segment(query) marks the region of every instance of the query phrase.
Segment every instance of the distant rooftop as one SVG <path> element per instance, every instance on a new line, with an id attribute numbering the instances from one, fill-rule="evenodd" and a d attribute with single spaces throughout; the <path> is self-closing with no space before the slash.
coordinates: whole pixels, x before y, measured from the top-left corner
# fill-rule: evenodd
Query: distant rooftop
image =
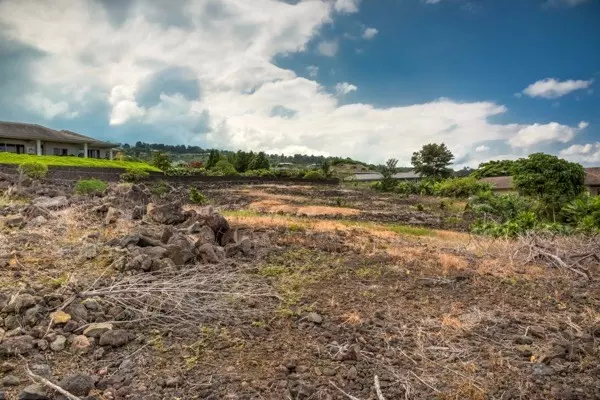
<path id="1" fill-rule="evenodd" d="M 55 130 L 40 125 L 14 122 L 8 122 L 0 121 L 0 138 L 5 138 L 27 140 L 40 140 L 65 143 L 87 143 L 96 147 L 105 148 L 111 148 L 118 146 L 111 143 L 100 141 L 90 137 L 81 134 L 66 130 Z"/>

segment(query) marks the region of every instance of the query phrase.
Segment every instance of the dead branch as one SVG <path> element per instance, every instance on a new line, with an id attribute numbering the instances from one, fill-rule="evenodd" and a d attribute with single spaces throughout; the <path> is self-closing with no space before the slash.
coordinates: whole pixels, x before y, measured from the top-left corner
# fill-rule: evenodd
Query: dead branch
<path id="1" fill-rule="evenodd" d="M 596 267 L 600 266 L 600 240 L 596 237 L 575 236 L 571 237 L 565 237 L 553 236 L 533 233 L 529 233 L 520 237 L 515 255 L 516 260 L 524 264 L 533 263 L 540 263 L 549 267 L 566 269 L 583 277 L 589 280 L 593 279 L 592 278 L 589 271 L 589 267 Z"/>
<path id="2" fill-rule="evenodd" d="M 105 285 L 81 292 L 78 296 L 82 298 L 99 297 L 105 302 L 122 308 L 127 316 L 127 320 L 141 321 L 154 326 L 197 326 L 203 322 L 231 317 L 236 318 L 245 316 L 257 318 L 262 307 L 252 307 L 256 300 L 266 301 L 281 300 L 271 287 L 245 272 L 239 267 L 224 265 L 203 265 L 186 269 L 170 269 L 130 276 L 114 282 L 105 280 Z"/>
<path id="3" fill-rule="evenodd" d="M 331 385 L 341 393 L 347 397 L 351 400 L 360 400 L 360 399 L 356 397 L 351 395 L 344 391 L 333 383 L 332 381 L 329 381 L 330 386 Z"/>
<path id="4" fill-rule="evenodd" d="M 379 379 L 377 375 L 375 375 L 374 378 L 374 384 L 378 400 L 385 400 L 381 390 L 380 385 Z"/>
<path id="5" fill-rule="evenodd" d="M 31 371 L 29 367 L 27 362 L 25 360 L 25 369 L 26 373 L 32 381 L 36 383 L 41 384 L 61 394 L 71 400 L 83 400 L 79 397 L 74 395 L 57 385 L 53 383 L 47 379 L 36 374 Z"/>

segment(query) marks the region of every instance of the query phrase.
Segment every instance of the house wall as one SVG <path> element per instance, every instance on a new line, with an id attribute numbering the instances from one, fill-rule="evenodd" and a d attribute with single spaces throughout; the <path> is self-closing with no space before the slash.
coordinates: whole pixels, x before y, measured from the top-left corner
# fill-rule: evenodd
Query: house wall
<path id="1" fill-rule="evenodd" d="M 24 145 L 25 149 L 25 154 L 36 154 L 36 143 L 35 141 L 31 141 L 14 139 L 8 139 L 0 138 L 0 144 L 12 144 Z M 6 149 L 1 145 L 0 146 L 0 151 L 6 151 Z"/>
<path id="2" fill-rule="evenodd" d="M 53 156 L 55 148 L 62 149 L 67 149 L 67 154 L 70 156 L 83 156 L 84 150 L 84 145 L 82 144 L 65 143 L 57 142 L 42 141 L 42 155 L 46 155 Z M 37 140 L 31 140 L 5 139 L 0 137 L 0 144 L 14 144 L 23 145 L 25 150 L 25 154 L 37 155 Z M 100 158 L 109 158 L 110 149 L 101 149 L 92 146 L 88 146 L 88 150 L 100 150 Z M 0 151 L 6 151 L 1 145 L 0 146 Z"/>
<path id="3" fill-rule="evenodd" d="M 600 195 L 600 186 L 589 186 L 587 187 L 590 194 L 591 195 L 595 196 Z"/>
<path id="4" fill-rule="evenodd" d="M 42 141 L 43 152 L 41 153 L 44 155 L 54 155 L 54 148 L 63 149 L 67 149 L 68 155 L 73 156 L 78 156 L 80 153 L 83 157 L 83 151 L 84 147 L 83 144 L 73 144 L 56 142 L 52 142 Z"/>

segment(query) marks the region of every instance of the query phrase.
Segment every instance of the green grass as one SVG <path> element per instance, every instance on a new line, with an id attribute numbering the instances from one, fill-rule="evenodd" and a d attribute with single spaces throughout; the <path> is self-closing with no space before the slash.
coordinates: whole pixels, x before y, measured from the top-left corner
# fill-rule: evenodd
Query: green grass
<path id="1" fill-rule="evenodd" d="M 36 161 L 48 166 L 68 166 L 79 167 L 102 168 L 138 168 L 150 171 L 160 171 L 158 168 L 142 162 L 124 161 L 84 158 L 65 156 L 40 156 L 0 152 L 0 164 L 21 164 L 25 162 L 29 162 Z"/>

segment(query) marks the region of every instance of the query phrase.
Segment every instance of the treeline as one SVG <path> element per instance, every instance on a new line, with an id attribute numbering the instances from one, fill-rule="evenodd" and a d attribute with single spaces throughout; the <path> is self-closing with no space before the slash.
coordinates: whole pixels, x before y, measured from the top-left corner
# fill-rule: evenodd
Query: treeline
<path id="1" fill-rule="evenodd" d="M 149 143 L 138 141 L 133 145 L 126 143 L 122 144 L 121 148 L 126 155 L 142 160 L 150 160 L 152 157 L 152 153 L 156 151 L 170 154 L 173 161 L 186 159 L 190 161 L 201 161 L 206 164 L 211 154 L 217 152 L 226 159 L 230 159 L 237 156 L 241 153 L 255 153 L 251 152 L 246 152 L 203 148 L 199 146 L 181 145 L 171 145 L 160 143 Z M 327 157 L 318 155 L 296 154 L 292 155 L 278 154 L 269 154 L 262 152 L 271 166 L 283 163 L 289 163 L 297 165 L 321 165 L 327 161 L 332 165 L 337 165 L 342 163 L 360 165 L 372 168 L 376 168 L 376 166 L 367 164 L 350 158 L 332 157 Z M 241 170 L 251 169 L 265 169 L 263 168 L 249 168 L 242 166 Z M 241 161 L 242 165 L 246 161 Z"/>

